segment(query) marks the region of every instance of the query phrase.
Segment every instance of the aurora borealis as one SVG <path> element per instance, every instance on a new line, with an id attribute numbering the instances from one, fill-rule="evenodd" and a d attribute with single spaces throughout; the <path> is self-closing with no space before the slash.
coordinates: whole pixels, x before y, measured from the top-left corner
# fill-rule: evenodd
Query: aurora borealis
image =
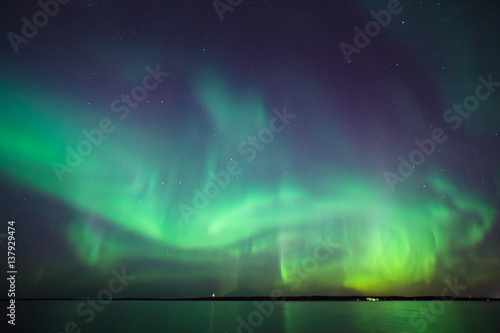
<path id="1" fill-rule="evenodd" d="M 19 297 L 80 298 L 95 294 L 109 279 L 111 270 L 124 268 L 136 277 L 119 297 L 160 298 L 220 296 L 267 296 L 277 287 L 287 295 L 437 295 L 443 288 L 443 280 L 458 278 L 471 296 L 500 298 L 500 155 L 500 87 L 498 4 L 491 0 L 477 4 L 466 1 L 442 2 L 401 1 L 402 11 L 347 63 L 339 44 L 352 43 L 357 30 L 373 19 L 369 12 L 387 9 L 387 1 L 244 1 L 221 19 L 210 2 L 185 3 L 84 1 L 61 4 L 57 13 L 15 52 L 6 34 L 22 34 L 23 16 L 31 19 L 40 6 L 35 2 L 7 1 L 0 6 L 2 12 L 0 145 L 1 233 L 9 220 L 16 220 Z M 400 155 L 405 158 L 438 128 L 448 137 L 391 190 L 383 173 L 397 171 Z M 481 83 L 481 103 L 471 113 L 458 113 L 455 105 L 476 92 Z M 313 256 L 320 245 L 324 261 Z M 450 121 L 450 113 L 462 115 L 459 120 Z"/>

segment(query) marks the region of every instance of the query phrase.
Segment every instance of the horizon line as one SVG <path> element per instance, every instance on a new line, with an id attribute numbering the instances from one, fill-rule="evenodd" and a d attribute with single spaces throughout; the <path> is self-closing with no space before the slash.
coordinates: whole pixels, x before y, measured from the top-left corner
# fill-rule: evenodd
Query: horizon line
<path id="1" fill-rule="evenodd" d="M 282 296 L 278 297 L 262 296 L 222 296 L 182 298 L 135 298 L 129 297 L 105 299 L 105 301 L 191 301 L 241 301 L 264 300 L 270 300 L 274 302 L 291 301 L 308 301 L 321 300 L 344 301 L 397 301 L 399 300 L 404 301 L 415 300 L 413 301 L 438 300 L 443 297 L 435 296 L 379 296 L 375 295 L 367 296 L 316 296 Z M 76 301 L 95 300 L 98 298 L 46 298 L 48 297 L 32 298 L 0 298 L 0 301 L 4 301 L 9 302 L 10 300 L 21 301 Z M 500 298 L 488 297 L 470 297 L 458 297 L 451 299 L 446 299 L 446 301 L 500 301 Z"/>

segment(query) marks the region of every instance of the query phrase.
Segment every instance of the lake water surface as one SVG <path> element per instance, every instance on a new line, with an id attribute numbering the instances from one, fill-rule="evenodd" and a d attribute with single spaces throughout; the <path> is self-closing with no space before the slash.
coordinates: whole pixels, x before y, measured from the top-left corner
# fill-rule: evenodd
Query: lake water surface
<path id="1" fill-rule="evenodd" d="M 97 304 L 95 308 L 80 301 L 16 301 L 16 332 L 66 332 L 70 333 L 87 332 L 224 332 L 354 332 L 429 332 L 449 333 L 466 332 L 497 332 L 500 322 L 500 302 L 485 302 L 399 301 L 360 302 L 354 301 L 289 301 L 280 303 L 241 301 L 113 301 L 103 307 Z M 6 301 L 2 303 L 2 307 L 7 305 Z"/>

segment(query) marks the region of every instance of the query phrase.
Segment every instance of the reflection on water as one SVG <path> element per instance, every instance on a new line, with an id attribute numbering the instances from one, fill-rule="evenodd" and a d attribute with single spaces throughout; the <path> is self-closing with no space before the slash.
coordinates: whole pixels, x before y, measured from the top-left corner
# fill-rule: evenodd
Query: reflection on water
<path id="1" fill-rule="evenodd" d="M 250 302 L 228 301 L 113 301 L 99 312 L 95 312 L 95 319 L 87 323 L 88 315 L 80 316 L 76 310 L 81 301 L 17 301 L 16 326 L 23 332 L 43 331 L 48 332 L 64 332 L 67 323 L 73 321 L 82 332 L 235 332 L 243 333 L 274 332 L 296 333 L 301 332 L 370 332 L 381 333 L 394 332 L 398 333 L 426 332 L 430 333 L 461 332 L 495 332 L 499 324 L 500 302 L 459 302 L 427 301 L 396 301 L 364 302 L 348 301 L 344 302 L 324 301 L 305 302 L 291 301 L 280 304 L 268 301 Z M 7 302 L 0 302 L 3 307 Z"/>

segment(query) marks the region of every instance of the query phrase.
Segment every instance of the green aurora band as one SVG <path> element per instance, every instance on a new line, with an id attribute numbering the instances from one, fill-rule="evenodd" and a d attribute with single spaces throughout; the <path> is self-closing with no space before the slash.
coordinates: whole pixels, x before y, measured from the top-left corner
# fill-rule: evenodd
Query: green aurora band
<path id="1" fill-rule="evenodd" d="M 88 115 L 71 119 L 64 112 L 74 103 L 46 94 L 33 94 L 28 101 L 12 84 L 3 84 L 0 93 L 7 111 L 1 114 L 0 129 L 9 143 L 0 147 L 1 158 L 11 158 L 10 164 L 2 164 L 2 174 L 15 180 L 30 189 L 66 203 L 80 212 L 67 226 L 67 241 L 74 246 L 77 257 L 92 268 L 104 263 L 125 260 L 131 251 L 113 229 L 136 235 L 138 245 L 130 244 L 136 256 L 147 259 L 165 260 L 165 249 L 169 249 L 168 260 L 197 264 L 214 261 L 213 273 L 221 271 L 231 272 L 230 283 L 220 290 L 227 294 L 238 286 L 238 261 L 251 260 L 264 264 L 267 255 L 277 258 L 274 287 L 289 288 L 297 283 L 298 272 L 312 255 L 320 239 L 336 246 L 330 257 L 302 276 L 297 292 L 305 292 L 311 283 L 333 289 L 343 287 L 366 293 L 385 293 L 434 279 L 438 265 L 451 269 L 456 263 L 458 250 L 472 250 L 482 239 L 492 225 L 497 212 L 480 198 L 443 178 L 429 177 L 428 195 L 415 200 L 411 180 L 394 195 L 359 172 L 337 174 L 333 171 L 323 172 L 321 185 L 304 183 L 303 176 L 281 156 L 294 153 L 286 139 L 294 129 L 284 129 L 260 154 L 266 154 L 266 164 L 246 161 L 237 149 L 239 143 L 268 125 L 272 114 L 255 92 L 242 94 L 220 90 L 220 85 L 201 77 L 195 94 L 205 108 L 206 126 L 198 120 L 180 129 L 164 132 L 151 127 L 145 132 L 134 128 L 131 120 L 120 121 L 108 110 L 102 109 L 102 117 L 109 117 L 117 128 L 59 183 L 52 167 L 54 161 L 64 162 L 67 144 L 73 147 L 84 138 L 80 131 L 97 127 L 100 118 Z M 200 188 L 231 159 L 238 161 L 242 171 L 238 178 L 233 177 L 227 187 L 211 200 L 207 208 L 192 216 L 187 224 L 177 207 L 181 203 L 192 205 L 193 188 Z M 137 281 L 150 281 L 161 278 L 172 280 L 185 278 L 174 272 L 156 271 L 137 277 Z M 197 140 L 192 133 L 208 127 L 217 135 L 211 140 Z M 261 176 L 266 167 L 277 177 L 271 182 Z M 154 143 L 157 137 L 166 137 L 169 144 L 160 148 Z M 48 101 L 60 107 L 41 109 Z M 280 170 L 292 170 L 284 175 Z"/>

